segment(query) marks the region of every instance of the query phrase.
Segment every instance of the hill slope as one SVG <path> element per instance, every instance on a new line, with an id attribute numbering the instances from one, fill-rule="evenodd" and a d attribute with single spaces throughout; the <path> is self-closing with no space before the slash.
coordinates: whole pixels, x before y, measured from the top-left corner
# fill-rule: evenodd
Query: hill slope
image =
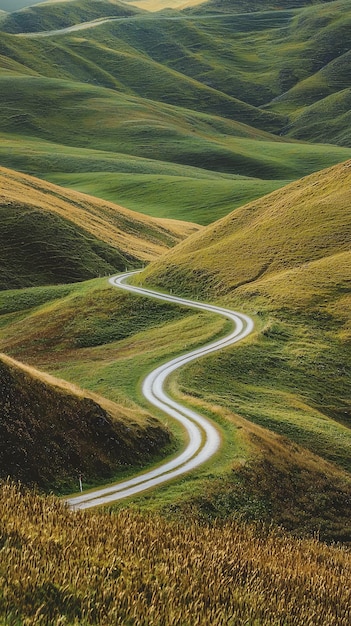
<path id="1" fill-rule="evenodd" d="M 34 485 L 46 490 L 77 489 L 79 473 L 83 476 L 85 483 L 95 479 L 108 478 L 129 467 L 136 467 L 150 459 L 153 453 L 159 452 L 170 440 L 169 433 L 145 413 L 121 407 L 33 369 L 0 354 L 0 478 L 10 477 L 28 485 Z"/>
<path id="2" fill-rule="evenodd" d="M 351 464 L 351 364 L 350 360 L 351 316 L 351 216 L 349 198 L 351 179 L 350 161 L 292 184 L 260 200 L 245 206 L 193 236 L 144 270 L 137 279 L 147 284 L 176 292 L 220 302 L 253 315 L 256 321 L 256 333 L 245 343 L 188 367 L 178 376 L 177 386 L 185 396 L 188 402 L 213 407 L 221 414 L 225 410 L 240 427 L 236 414 L 289 439 L 306 451 L 306 462 L 311 452 L 345 470 L 345 485 L 350 484 Z M 234 464 L 233 473 L 209 486 L 206 496 L 199 496 L 196 506 L 206 515 L 229 514 L 242 502 L 241 488 L 249 491 L 257 505 L 279 510 L 284 501 L 282 517 L 284 525 L 302 524 L 311 502 L 319 490 L 316 478 L 308 478 L 302 457 L 289 462 L 289 445 L 283 441 L 279 452 L 268 436 L 256 433 L 253 439 L 261 450 L 249 469 L 240 469 Z M 332 505 L 321 497 L 330 489 L 323 486 L 314 504 L 324 522 Z M 338 488 L 338 500 L 347 516 L 351 514 L 350 502 Z M 286 513 L 296 497 L 299 503 L 294 512 Z M 283 486 L 279 498 L 276 485 Z M 330 487 L 331 497 L 336 490 Z"/>
<path id="3" fill-rule="evenodd" d="M 173 626 L 177 624 L 194 624 L 194 615 L 199 623 L 217 626 L 234 623 L 238 626 L 251 623 L 266 625 L 279 623 L 294 626 L 304 624 L 349 626 L 350 610 L 348 582 L 351 574 L 350 551 L 339 546 L 328 546 L 315 540 L 296 540 L 272 529 L 268 531 L 233 522 L 214 527 L 196 523 L 189 519 L 182 523 L 171 523 L 154 516 L 136 514 L 127 510 L 111 515 L 81 513 L 74 515 L 54 498 L 40 498 L 30 493 L 22 493 L 10 483 L 0 487 L 0 513 L 3 531 L 3 546 L 0 550 L 0 567 L 7 571 L 3 581 L 4 596 L 0 610 L 0 618 L 6 623 L 8 616 L 15 612 L 21 622 L 33 623 L 39 619 L 45 624 L 63 622 L 69 624 L 82 623 L 82 614 L 87 623 L 112 624 L 118 619 L 122 623 L 144 624 L 146 613 L 150 626 Z"/>
<path id="4" fill-rule="evenodd" d="M 1 265 L 0 288 L 8 288 L 82 280 L 124 269 L 127 264 L 134 267 L 160 253 L 197 227 L 185 223 L 151 219 L 106 202 L 65 190 L 61 188 L 0 167 L 0 209 L 2 217 L 1 244 Z"/>
<path id="5" fill-rule="evenodd" d="M 59 0 L 58 1 L 33 3 L 33 6 L 28 6 L 17 11 L 13 10 L 8 15 L 3 23 L 2 28 L 8 32 L 33 32 L 65 28 L 80 22 L 87 22 L 96 19 L 106 17 L 125 17 L 140 13 L 140 11 L 134 7 L 117 0 L 66 0 L 63 2 Z"/>
<path id="6" fill-rule="evenodd" d="M 194 272 L 207 278 L 197 285 L 202 294 L 212 298 L 232 293 L 241 286 L 250 285 L 254 288 L 264 280 L 289 270 L 306 269 L 306 264 L 331 258 L 335 255 L 350 252 L 351 230 L 351 218 L 349 206 L 349 191 L 351 183 L 351 161 L 342 164 L 303 179 L 235 211 L 178 246 L 159 261 L 151 265 L 143 274 L 146 279 L 167 285 L 176 280 L 181 290 L 191 292 Z M 284 292 L 282 299 L 290 296 Z"/>

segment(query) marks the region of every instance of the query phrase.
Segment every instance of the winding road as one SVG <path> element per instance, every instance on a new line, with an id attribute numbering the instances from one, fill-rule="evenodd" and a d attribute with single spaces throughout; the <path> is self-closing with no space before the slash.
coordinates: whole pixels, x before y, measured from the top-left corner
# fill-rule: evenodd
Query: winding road
<path id="1" fill-rule="evenodd" d="M 220 446 L 220 437 L 218 431 L 210 421 L 196 412 L 173 400 L 165 391 L 165 384 L 170 374 L 182 366 L 200 357 L 214 352 L 238 342 L 249 334 L 253 329 L 253 321 L 247 315 L 212 305 L 189 300 L 175 296 L 161 293 L 127 284 L 127 279 L 135 273 L 130 272 L 110 278 L 109 282 L 114 286 L 134 293 L 164 301 L 178 304 L 195 309 L 219 314 L 233 322 L 234 328 L 228 335 L 178 357 L 158 367 L 146 376 L 143 382 L 142 391 L 145 398 L 154 406 L 162 410 L 165 414 L 178 421 L 186 430 L 188 437 L 188 442 L 181 454 L 162 465 L 152 470 L 110 486 L 85 493 L 65 500 L 72 509 L 85 509 L 107 504 L 132 496 L 180 476 L 201 465 L 217 452 Z"/>

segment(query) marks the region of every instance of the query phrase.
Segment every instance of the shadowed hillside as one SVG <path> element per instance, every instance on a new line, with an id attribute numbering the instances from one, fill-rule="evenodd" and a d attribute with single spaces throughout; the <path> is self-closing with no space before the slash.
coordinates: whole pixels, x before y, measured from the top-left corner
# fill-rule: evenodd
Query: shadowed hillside
<path id="1" fill-rule="evenodd" d="M 134 267 L 158 254 L 196 228 L 185 223 L 150 219 L 103 201 L 84 196 L 6 169 L 0 169 L 1 184 L 0 199 L 0 210 L 2 214 L 1 245 L 1 263 L 0 288 L 8 288 L 82 280 L 124 269 L 128 266 Z"/>
<path id="2" fill-rule="evenodd" d="M 123 470 L 143 464 L 170 442 L 169 433 L 145 413 L 121 407 L 33 369 L 1 354 L 0 361 L 0 478 L 9 477 L 28 485 L 34 485 L 46 490 L 77 489 L 79 473 L 85 482 L 110 478 Z"/>

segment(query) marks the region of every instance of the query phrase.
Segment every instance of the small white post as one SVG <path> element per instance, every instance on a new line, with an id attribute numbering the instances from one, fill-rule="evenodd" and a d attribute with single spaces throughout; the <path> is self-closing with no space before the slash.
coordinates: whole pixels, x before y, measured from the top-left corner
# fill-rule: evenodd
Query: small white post
<path id="1" fill-rule="evenodd" d="M 79 476 L 79 482 L 80 492 L 84 491 L 83 490 L 82 479 L 81 473 Z"/>

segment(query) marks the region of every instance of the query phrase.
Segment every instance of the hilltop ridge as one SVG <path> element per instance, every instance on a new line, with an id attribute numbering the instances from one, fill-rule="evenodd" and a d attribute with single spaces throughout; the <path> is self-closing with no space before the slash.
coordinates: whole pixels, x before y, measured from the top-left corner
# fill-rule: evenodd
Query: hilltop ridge
<path id="1" fill-rule="evenodd" d="M 151 264 L 142 274 L 143 279 L 150 283 L 165 286 L 174 285 L 175 280 L 183 293 L 192 293 L 194 289 L 193 274 L 200 276 L 196 286 L 204 296 L 216 298 L 235 293 L 237 289 L 254 289 L 256 285 L 274 275 L 303 267 L 307 264 L 343 253 L 350 254 L 351 228 L 351 215 L 349 209 L 349 192 L 351 184 L 351 160 L 309 176 L 236 210 L 203 230 L 178 246 L 159 261 Z"/>
<path id="2" fill-rule="evenodd" d="M 0 167 L 0 210 L 2 215 L 1 250 L 2 269 L 0 275 L 1 289 L 82 280 L 122 270 L 127 266 L 135 267 L 159 254 L 198 227 L 187 223 L 149 218 L 110 203 L 80 193 L 69 191 L 55 185 Z"/>
<path id="3" fill-rule="evenodd" d="M 0 430 L 0 480 L 9 477 L 26 485 L 38 487 L 47 491 L 51 489 L 58 491 L 65 489 L 78 490 L 78 478 L 81 473 L 85 483 L 110 478 L 118 472 L 143 464 L 170 442 L 169 432 L 145 412 L 124 407 L 38 371 L 0 353 L 0 401 L 1 407 Z"/>

